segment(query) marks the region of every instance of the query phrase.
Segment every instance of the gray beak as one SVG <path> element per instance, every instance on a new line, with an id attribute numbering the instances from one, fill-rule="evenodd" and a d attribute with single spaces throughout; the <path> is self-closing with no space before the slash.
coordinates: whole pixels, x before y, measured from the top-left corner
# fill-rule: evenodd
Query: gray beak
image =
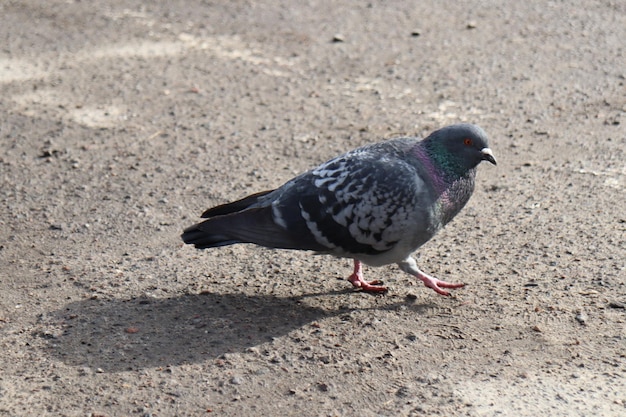
<path id="1" fill-rule="evenodd" d="M 491 149 L 489 148 L 484 148 L 479 152 L 481 152 L 483 159 L 493 164 L 493 165 L 497 165 L 496 160 Z"/>

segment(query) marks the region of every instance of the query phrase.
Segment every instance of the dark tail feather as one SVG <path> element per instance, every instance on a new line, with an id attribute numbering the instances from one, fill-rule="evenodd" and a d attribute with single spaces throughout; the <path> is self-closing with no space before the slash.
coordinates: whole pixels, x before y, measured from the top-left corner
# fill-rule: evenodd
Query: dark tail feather
<path id="1" fill-rule="evenodd" d="M 236 238 L 224 234 L 218 230 L 227 229 L 226 225 L 232 221 L 228 216 L 242 211 L 248 208 L 252 205 L 258 202 L 260 198 L 275 190 L 269 190 L 256 193 L 236 201 L 216 206 L 205 211 L 201 217 L 210 219 L 185 229 L 181 237 L 186 244 L 193 244 L 196 248 L 201 249 L 224 246 L 243 242 Z M 226 217 L 226 220 L 218 218 L 222 216 Z"/>
<path id="2" fill-rule="evenodd" d="M 193 244 L 196 248 L 201 249 L 231 245 L 231 244 L 242 243 L 237 240 L 234 240 L 226 236 L 211 234 L 198 228 L 199 224 L 186 228 L 181 236 L 182 240 L 187 244 Z"/>
<path id="3" fill-rule="evenodd" d="M 271 207 L 256 207 L 225 215 L 216 216 L 188 228 L 184 231 L 182 238 L 185 243 L 192 244 L 199 249 L 223 246 L 238 243 L 251 243 L 271 248 L 293 249 L 323 251 L 327 249 L 310 237 L 292 233 L 276 224 L 272 219 Z"/>
<path id="4" fill-rule="evenodd" d="M 218 216 L 225 215 L 238 212 L 243 210 L 258 202 L 260 198 L 275 190 L 268 190 L 257 193 L 248 196 L 242 199 L 232 202 L 224 204 L 208 209 L 202 214 L 201 218 L 210 218 Z"/>

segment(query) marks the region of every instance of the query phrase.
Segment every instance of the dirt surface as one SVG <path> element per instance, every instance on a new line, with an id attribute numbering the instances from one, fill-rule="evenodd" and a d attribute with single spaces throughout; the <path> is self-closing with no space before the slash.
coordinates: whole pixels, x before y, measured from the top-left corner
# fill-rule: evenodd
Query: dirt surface
<path id="1" fill-rule="evenodd" d="M 392 1 L 354 2 L 134 1 L 2 0 L 0 6 L 0 416 L 538 416 L 626 416 L 626 4 L 622 1 L 518 2 Z M 345 279 L 351 271 L 350 261 L 292 251 L 274 251 L 242 245 L 201 252 L 182 244 L 179 235 L 205 208 L 282 184 L 292 176 L 351 148 L 402 134 L 421 134 L 460 120 L 479 124 L 488 132 L 499 166 L 480 165 L 475 195 L 463 212 L 416 256 L 422 269 L 440 278 L 469 284 L 448 298 L 436 294 L 394 267 L 366 268 L 366 278 L 382 278 L 391 290 L 384 297 L 355 292 Z"/>

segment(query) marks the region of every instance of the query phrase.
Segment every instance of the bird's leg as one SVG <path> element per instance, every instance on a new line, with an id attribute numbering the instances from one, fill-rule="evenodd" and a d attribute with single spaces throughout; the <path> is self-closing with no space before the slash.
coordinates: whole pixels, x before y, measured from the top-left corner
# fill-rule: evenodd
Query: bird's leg
<path id="1" fill-rule="evenodd" d="M 354 270 L 352 274 L 347 279 L 352 283 L 354 287 L 360 288 L 366 292 L 383 292 L 387 291 L 387 287 L 383 286 L 381 281 L 377 280 L 372 281 L 368 282 L 364 280 L 363 275 L 362 269 L 362 265 L 360 261 L 354 258 Z"/>
<path id="2" fill-rule="evenodd" d="M 450 293 L 442 288 L 460 288 L 466 285 L 463 283 L 449 283 L 430 276 L 419 270 L 415 261 L 412 257 L 409 257 L 398 264 L 402 270 L 418 278 L 423 281 L 424 285 L 432 289 L 439 294 L 449 296 Z"/>

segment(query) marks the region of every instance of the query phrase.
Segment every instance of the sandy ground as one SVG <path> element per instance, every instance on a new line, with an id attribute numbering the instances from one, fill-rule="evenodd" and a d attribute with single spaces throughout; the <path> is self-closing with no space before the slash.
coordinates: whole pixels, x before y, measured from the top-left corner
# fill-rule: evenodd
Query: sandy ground
<path id="1" fill-rule="evenodd" d="M 305 1 L 134 1 L 4 0 L 0 4 L 0 416 L 538 416 L 626 416 L 626 4 L 622 1 L 519 2 L 483 1 Z M 402 134 L 422 134 L 459 120 L 477 123 L 489 133 L 499 166 L 481 165 L 475 194 L 465 210 L 416 256 L 422 269 L 440 278 L 469 284 L 448 298 L 437 295 L 392 266 L 366 270 L 367 278 L 382 278 L 391 290 L 383 297 L 355 292 L 345 278 L 351 271 L 349 261 L 291 251 L 273 251 L 243 245 L 201 252 L 182 244 L 178 235 L 207 207 L 279 185 L 296 174 L 353 147 Z"/>

